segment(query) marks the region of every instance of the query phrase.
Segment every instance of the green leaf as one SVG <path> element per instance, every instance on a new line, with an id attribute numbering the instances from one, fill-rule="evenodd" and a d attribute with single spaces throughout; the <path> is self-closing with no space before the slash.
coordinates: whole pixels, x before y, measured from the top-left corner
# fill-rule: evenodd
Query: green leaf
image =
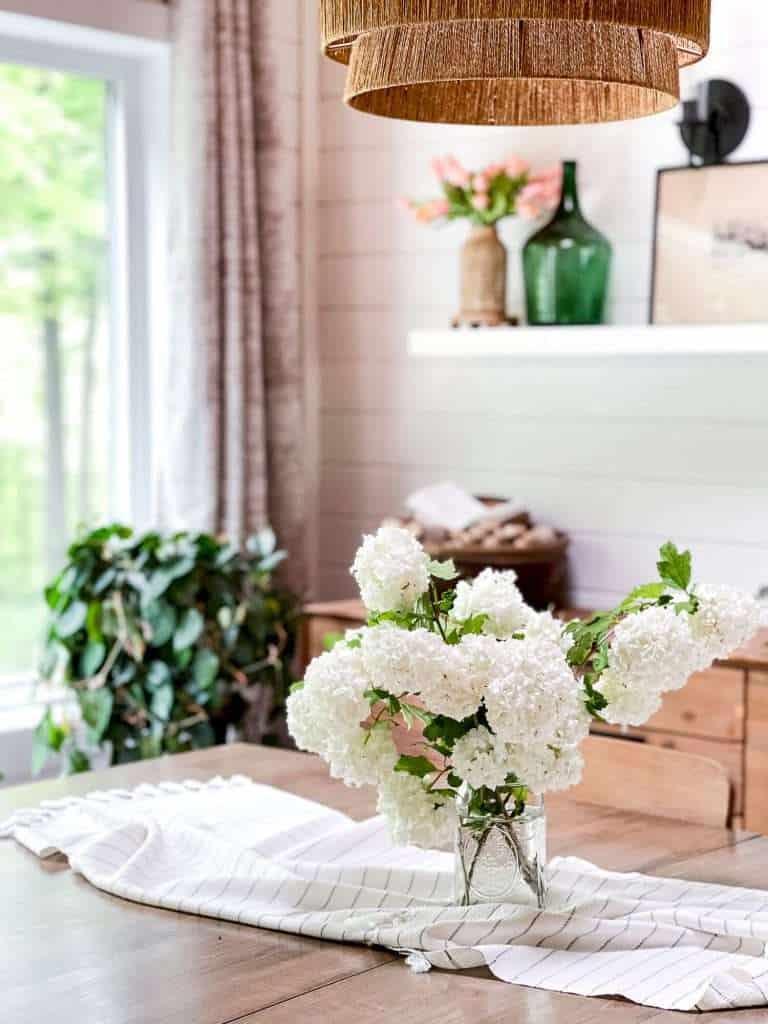
<path id="1" fill-rule="evenodd" d="M 621 607 L 623 608 L 642 600 L 657 600 L 665 595 L 669 585 L 663 582 L 646 584 L 635 588 L 622 603 Z"/>
<path id="2" fill-rule="evenodd" d="M 173 649 L 177 652 L 185 650 L 193 645 L 199 638 L 203 630 L 204 622 L 202 615 L 196 608 L 188 608 L 181 615 L 178 626 L 173 635 Z"/>
<path id="3" fill-rule="evenodd" d="M 290 685 L 289 690 L 289 694 L 297 693 L 304 689 L 304 685 L 305 685 L 303 681 L 295 681 Z"/>
<path id="4" fill-rule="evenodd" d="M 452 558 L 442 562 L 434 560 L 430 560 L 427 567 L 430 575 L 435 578 L 446 581 L 451 581 L 460 577 Z"/>
<path id="5" fill-rule="evenodd" d="M 106 570 L 98 577 L 93 586 L 93 593 L 96 595 L 100 595 L 110 587 L 117 577 L 117 571 L 113 568 L 111 568 Z"/>
<path id="6" fill-rule="evenodd" d="M 71 603 L 57 619 L 55 622 L 55 630 L 59 637 L 66 638 L 72 636 L 82 628 L 85 624 L 88 610 L 87 605 L 83 602 L 78 600 Z"/>
<path id="7" fill-rule="evenodd" d="M 329 632 L 323 636 L 323 647 L 324 651 L 331 651 L 340 642 L 344 639 L 343 634 L 336 632 Z"/>
<path id="8" fill-rule="evenodd" d="M 690 551 L 680 552 L 671 541 L 663 545 L 660 550 L 660 559 L 657 564 L 657 568 L 663 581 L 682 590 L 687 590 L 691 584 L 692 570 L 692 561 Z"/>
<path id="9" fill-rule="evenodd" d="M 171 716 L 174 700 L 174 691 L 172 685 L 167 684 L 160 687 L 153 692 L 150 702 L 149 708 L 152 714 L 164 724 L 168 722 Z"/>
<path id="10" fill-rule="evenodd" d="M 401 755 L 394 767 L 395 771 L 409 774 L 421 778 L 438 771 L 433 763 L 423 756 L 413 756 Z"/>
<path id="11" fill-rule="evenodd" d="M 146 682 L 147 687 L 151 692 L 170 683 L 171 679 L 171 670 L 167 664 L 159 659 L 151 663 L 148 670 Z"/>
<path id="12" fill-rule="evenodd" d="M 57 725 L 53 718 L 51 709 L 47 708 L 42 718 L 34 732 L 34 737 L 31 766 L 34 775 L 39 774 L 46 762 L 50 752 L 59 752 L 70 731 L 66 727 Z"/>
<path id="13" fill-rule="evenodd" d="M 68 759 L 68 774 L 78 774 L 90 771 L 91 767 L 91 763 L 89 757 L 82 751 L 76 748 L 69 752 Z"/>
<path id="14" fill-rule="evenodd" d="M 93 642 L 101 641 L 102 637 L 101 619 L 102 609 L 101 603 L 96 601 L 88 604 L 86 619 L 86 629 L 89 640 Z"/>
<path id="15" fill-rule="evenodd" d="M 87 727 L 88 739 L 95 744 L 100 743 L 108 726 L 112 714 L 114 699 L 112 691 L 105 686 L 92 691 L 82 691 L 78 693 L 78 699 L 83 719 Z"/>
<path id="16" fill-rule="evenodd" d="M 105 660 L 107 651 L 106 646 L 101 640 L 89 642 L 82 653 L 79 664 L 79 674 L 82 679 L 88 679 L 94 676 L 102 666 Z"/>
<path id="17" fill-rule="evenodd" d="M 156 648 L 164 646 L 172 637 L 177 625 L 177 615 L 173 606 L 163 599 L 159 599 L 146 606 L 144 616 L 150 629 L 149 646 Z"/>
<path id="18" fill-rule="evenodd" d="M 470 718 L 459 722 L 445 716 L 435 716 L 431 722 L 424 730 L 424 738 L 430 742 L 441 742 L 448 747 L 452 747 L 456 740 L 467 734 L 474 726 L 474 720 Z"/>
<path id="19" fill-rule="evenodd" d="M 204 690 L 210 688 L 217 678 L 220 663 L 217 655 L 213 652 L 207 649 L 200 649 L 195 656 L 192 665 L 192 674 L 196 684 L 199 688 Z"/>

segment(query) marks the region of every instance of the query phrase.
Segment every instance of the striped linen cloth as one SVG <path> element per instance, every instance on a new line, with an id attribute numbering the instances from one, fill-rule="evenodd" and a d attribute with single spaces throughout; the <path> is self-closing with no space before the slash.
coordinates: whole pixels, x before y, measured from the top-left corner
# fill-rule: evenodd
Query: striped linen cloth
<path id="1" fill-rule="evenodd" d="M 510 904 L 486 904 L 463 908 L 452 905 L 452 855 L 391 846 L 380 817 L 359 823 L 334 810 L 236 775 L 229 779 L 141 786 L 133 790 L 113 790 L 51 802 L 17 813 L 0 826 L 0 836 L 14 838 L 39 856 L 66 854 L 72 867 L 97 888 L 139 903 L 323 939 L 383 946 L 405 955 L 414 970 L 486 967 L 506 982 L 586 996 L 622 996 L 641 1004 L 669 1010 L 700 1011 L 768 1005 L 768 892 L 609 872 L 577 859 L 560 858 L 550 864 L 551 906 L 543 912 Z"/>

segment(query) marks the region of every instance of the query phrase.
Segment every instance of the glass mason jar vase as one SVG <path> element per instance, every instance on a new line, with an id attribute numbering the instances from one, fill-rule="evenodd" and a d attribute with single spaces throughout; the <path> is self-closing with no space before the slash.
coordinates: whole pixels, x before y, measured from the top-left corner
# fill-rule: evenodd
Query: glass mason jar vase
<path id="1" fill-rule="evenodd" d="M 505 902 L 543 908 L 546 900 L 545 870 L 547 861 L 546 850 L 546 817 L 542 801 L 532 797 L 520 814 L 483 814 L 472 810 L 471 790 L 464 790 L 457 801 L 458 821 L 455 851 L 455 900 L 460 905 Z"/>
<path id="2" fill-rule="evenodd" d="M 606 238 L 585 220 L 580 207 L 577 186 L 577 165 L 571 161 L 563 164 L 563 189 L 560 205 L 552 220 L 528 241 L 523 251 L 523 258 L 528 324 L 533 325 L 598 325 L 603 323 L 613 250 Z"/>

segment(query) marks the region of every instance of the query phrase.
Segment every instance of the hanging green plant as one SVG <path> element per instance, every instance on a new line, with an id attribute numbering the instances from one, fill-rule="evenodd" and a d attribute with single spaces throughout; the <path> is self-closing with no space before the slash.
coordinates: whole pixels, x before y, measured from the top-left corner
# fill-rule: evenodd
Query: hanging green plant
<path id="1" fill-rule="evenodd" d="M 49 708 L 37 728 L 32 768 L 39 772 L 52 752 L 64 757 L 69 772 L 85 771 L 90 767 L 89 751 L 110 744 L 112 763 L 121 763 L 211 746 L 224 741 L 229 728 L 241 726 L 252 705 L 258 708 L 260 742 L 276 744 L 284 738 L 284 701 L 290 685 L 300 607 L 295 596 L 274 583 L 273 573 L 286 554 L 276 549 L 275 535 L 269 528 L 249 539 L 243 551 L 227 541 L 199 533 L 147 533 L 138 537 L 125 525 L 109 525 L 79 538 L 68 551 L 69 563 L 45 591 L 51 618 L 41 672 L 43 679 L 62 683 L 74 692 L 84 728 L 76 729 L 68 719 L 56 720 Z"/>

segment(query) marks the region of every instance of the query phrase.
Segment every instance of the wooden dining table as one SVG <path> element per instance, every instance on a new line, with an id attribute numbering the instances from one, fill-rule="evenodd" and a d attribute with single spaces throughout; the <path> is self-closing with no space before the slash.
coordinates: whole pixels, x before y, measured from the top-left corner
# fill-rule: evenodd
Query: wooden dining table
<path id="1" fill-rule="evenodd" d="M 0 842 L 0 1005 L 3 1021 L 15 1024 L 358 1024 L 389 1021 L 409 1024 L 640 1024 L 691 1020 L 691 1015 L 638 1006 L 618 999 L 586 998 L 504 984 L 485 971 L 412 973 L 400 957 L 386 950 L 311 939 L 133 904 L 99 891 L 71 871 L 63 857 L 41 860 L 9 840 Z M 576 803 L 565 795 L 548 801 L 550 854 L 580 856 L 608 869 L 768 889 L 768 839 L 743 832 L 733 832 Z M 373 791 L 349 789 L 331 779 L 321 760 L 299 753 L 239 744 L 0 791 L 0 821 L 17 808 L 36 805 L 43 799 L 82 794 L 95 789 L 238 773 L 341 810 L 357 820 L 373 814 Z M 716 1024 L 768 1024 L 768 1009 L 719 1012 Z"/>

